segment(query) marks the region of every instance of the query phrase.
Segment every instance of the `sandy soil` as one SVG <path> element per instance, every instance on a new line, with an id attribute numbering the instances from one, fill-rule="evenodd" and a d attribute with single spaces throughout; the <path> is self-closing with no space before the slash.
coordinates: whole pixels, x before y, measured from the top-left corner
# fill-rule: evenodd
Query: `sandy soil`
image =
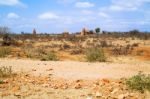
<path id="1" fill-rule="evenodd" d="M 145 73 L 150 73 L 150 62 L 146 62 L 130 63 L 131 64 L 123 63 L 94 63 L 82 62 L 64 61 L 41 61 L 27 60 L 5 59 L 1 59 L 0 62 L 0 66 L 12 66 L 13 70 L 17 72 L 25 72 L 33 74 L 38 76 L 41 75 L 45 76 L 50 75 L 63 78 L 66 79 L 74 79 L 72 80 L 81 79 L 96 79 L 107 78 L 111 78 L 116 79 L 124 77 L 129 77 L 135 75 L 140 71 L 144 72 Z"/>
<path id="2" fill-rule="evenodd" d="M 13 70 L 19 74 L 14 77 L 3 80 L 6 82 L 4 84 L 0 84 L 0 99 L 150 99 L 150 93 L 146 94 L 144 92 L 144 94 L 137 92 L 128 90 L 125 85 L 123 81 L 118 78 L 127 77 L 129 77 L 135 75 L 140 71 L 142 71 L 145 73 L 149 73 L 150 75 L 150 62 L 142 62 L 122 63 L 92 63 L 84 62 L 62 61 L 40 61 L 28 60 L 6 59 L 1 59 L 0 62 L 0 66 L 12 66 Z M 20 73 L 20 74 L 17 72 L 23 72 L 22 74 Z M 27 75 L 30 74 L 32 75 Z M 144 98 L 147 97 L 149 98 Z"/>

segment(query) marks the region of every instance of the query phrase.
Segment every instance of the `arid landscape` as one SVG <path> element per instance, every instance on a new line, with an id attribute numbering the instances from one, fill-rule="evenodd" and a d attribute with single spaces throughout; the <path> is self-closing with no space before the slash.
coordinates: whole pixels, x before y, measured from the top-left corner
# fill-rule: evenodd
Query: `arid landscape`
<path id="1" fill-rule="evenodd" d="M 0 99 L 150 99 L 150 0 L 0 0 Z"/>
<path id="2" fill-rule="evenodd" d="M 87 30 L 83 29 L 80 33 L 72 34 L 65 32 L 61 34 L 36 34 L 36 30 L 33 31 L 33 34 L 1 34 L 0 43 L 1 41 L 0 52 L 0 98 L 3 99 L 57 99 L 150 99 L 150 75 L 150 33 L 142 33 L 136 30 L 131 31 L 126 33 L 109 33 L 105 32 L 100 34 L 96 34 L 96 32 L 88 32 Z"/>

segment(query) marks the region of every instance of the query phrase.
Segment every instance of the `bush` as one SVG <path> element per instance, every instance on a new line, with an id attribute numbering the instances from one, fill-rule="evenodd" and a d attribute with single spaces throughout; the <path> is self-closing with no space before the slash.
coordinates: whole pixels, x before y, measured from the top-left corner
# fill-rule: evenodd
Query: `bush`
<path id="1" fill-rule="evenodd" d="M 88 48 L 86 52 L 86 57 L 87 61 L 92 62 L 98 61 L 99 62 L 106 62 L 106 58 L 104 53 L 103 50 L 95 47 L 96 48 Z"/>
<path id="2" fill-rule="evenodd" d="M 109 46 L 106 41 L 101 41 L 100 44 L 101 42 L 101 47 L 108 47 Z"/>
<path id="3" fill-rule="evenodd" d="M 129 45 L 125 46 L 121 46 L 112 48 L 112 55 L 118 56 L 121 55 L 126 55 L 130 54 L 130 52 L 134 49 Z"/>
<path id="4" fill-rule="evenodd" d="M 12 67 L 10 66 L 11 67 L 2 66 L 4 67 L 0 67 L 0 76 L 1 78 L 6 77 L 10 77 L 12 74 Z"/>
<path id="5" fill-rule="evenodd" d="M 2 80 L 0 80 L 0 84 L 3 84 L 5 82 Z"/>
<path id="6" fill-rule="evenodd" d="M 57 61 L 58 59 L 57 55 L 53 52 L 51 52 L 47 53 L 47 54 L 42 56 L 41 60 L 44 61 Z"/>
<path id="7" fill-rule="evenodd" d="M 130 78 L 126 80 L 126 83 L 129 88 L 133 90 L 138 90 L 136 91 L 144 92 L 146 90 L 150 91 L 150 75 L 146 75 L 139 73 L 139 74 Z"/>
<path id="8" fill-rule="evenodd" d="M 7 56 L 11 51 L 9 47 L 1 47 L 0 50 L 0 58 L 3 58 Z"/>
<path id="9" fill-rule="evenodd" d="M 10 36 L 8 35 L 10 34 L 4 34 L 3 39 L 2 45 L 5 46 L 10 46 L 12 42 L 12 40 Z"/>

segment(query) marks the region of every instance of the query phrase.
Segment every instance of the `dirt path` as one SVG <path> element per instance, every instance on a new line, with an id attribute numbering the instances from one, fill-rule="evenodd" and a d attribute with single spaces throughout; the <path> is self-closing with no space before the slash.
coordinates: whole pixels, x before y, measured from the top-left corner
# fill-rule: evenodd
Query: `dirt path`
<path id="1" fill-rule="evenodd" d="M 145 73 L 149 73 L 150 75 L 150 63 L 148 62 L 128 64 L 110 63 L 95 63 L 81 62 L 63 61 L 48 61 L 50 62 L 45 61 L 41 61 L 25 60 L 17 60 L 1 59 L 0 62 L 0 66 L 12 66 L 13 70 L 18 72 L 19 71 L 27 72 L 38 76 L 39 75 L 52 75 L 57 77 L 61 77 L 67 79 L 71 79 L 75 80 L 76 79 L 93 79 L 108 78 L 112 78 L 117 79 L 115 78 L 129 77 L 135 75 L 140 71 L 142 71 Z"/>

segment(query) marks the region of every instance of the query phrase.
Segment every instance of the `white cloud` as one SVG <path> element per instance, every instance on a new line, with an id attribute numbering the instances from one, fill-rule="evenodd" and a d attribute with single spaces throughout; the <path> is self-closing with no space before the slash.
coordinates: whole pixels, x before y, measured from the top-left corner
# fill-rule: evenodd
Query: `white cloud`
<path id="1" fill-rule="evenodd" d="M 80 8 L 88 8 L 96 6 L 92 3 L 88 2 L 76 2 L 75 7 Z"/>
<path id="2" fill-rule="evenodd" d="M 138 9 L 136 6 L 127 7 L 118 5 L 111 5 L 110 8 L 110 10 L 115 11 L 134 11 Z"/>
<path id="3" fill-rule="evenodd" d="M 57 19 L 60 17 L 55 14 L 51 12 L 47 12 L 45 13 L 41 14 L 37 17 L 40 19 L 46 20 Z"/>
<path id="4" fill-rule="evenodd" d="M 110 6 L 102 8 L 102 10 L 109 11 L 107 10 L 112 11 L 134 11 L 139 10 L 141 6 L 142 6 L 146 3 L 150 3 L 150 0 L 135 0 L 137 1 L 133 0 L 112 0 L 112 4 Z"/>
<path id="5" fill-rule="evenodd" d="M 23 7 L 27 6 L 21 2 L 19 1 L 21 0 L 0 0 L 0 7 L 1 5 L 10 6 L 16 6 L 14 5 L 25 6 Z"/>
<path id="6" fill-rule="evenodd" d="M 80 1 L 78 0 L 56 0 L 59 2 L 57 3 L 65 4 L 72 3 L 76 1 Z"/>
<path id="7" fill-rule="evenodd" d="M 20 16 L 15 13 L 12 12 L 8 14 L 7 17 L 9 19 L 18 19 Z"/>
<path id="8" fill-rule="evenodd" d="M 109 18 L 109 15 L 103 12 L 99 12 L 98 15 L 101 17 L 105 18 Z"/>
<path id="9" fill-rule="evenodd" d="M 93 14 L 93 11 L 89 10 L 82 10 L 81 13 L 84 14 L 88 15 Z"/>

